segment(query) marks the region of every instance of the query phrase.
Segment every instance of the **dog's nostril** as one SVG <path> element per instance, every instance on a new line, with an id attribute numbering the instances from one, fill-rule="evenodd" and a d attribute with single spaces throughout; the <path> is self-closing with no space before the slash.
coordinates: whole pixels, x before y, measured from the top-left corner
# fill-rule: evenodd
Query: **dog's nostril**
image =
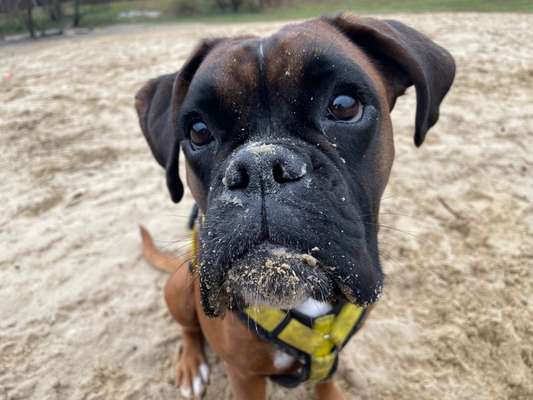
<path id="1" fill-rule="evenodd" d="M 281 184 L 290 182 L 295 181 L 303 177 L 306 172 L 306 167 L 304 163 L 299 169 L 293 168 L 290 166 L 284 166 L 283 163 L 276 163 L 273 167 L 272 171 L 273 177 L 275 181 Z"/>
<path id="2" fill-rule="evenodd" d="M 239 171 L 239 184 L 238 188 L 245 188 L 248 186 L 250 178 L 246 169 L 244 168 L 240 168 Z"/>
<path id="3" fill-rule="evenodd" d="M 275 164 L 272 171 L 274 180 L 279 183 L 285 183 L 291 180 L 288 177 L 281 164 L 277 163 L 278 164 Z"/>
<path id="4" fill-rule="evenodd" d="M 228 173 L 223 177 L 222 182 L 226 187 L 233 190 L 238 189 L 244 189 L 248 186 L 250 178 L 246 169 L 242 166 L 232 170 L 228 175 Z"/>

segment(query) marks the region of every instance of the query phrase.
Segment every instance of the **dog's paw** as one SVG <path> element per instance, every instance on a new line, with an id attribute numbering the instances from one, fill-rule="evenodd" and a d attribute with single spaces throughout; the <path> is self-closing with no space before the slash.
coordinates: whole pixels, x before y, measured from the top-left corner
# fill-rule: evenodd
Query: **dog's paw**
<path id="1" fill-rule="evenodd" d="M 188 357 L 183 354 L 178 363 L 176 374 L 176 383 L 180 390 L 181 396 L 186 399 L 200 399 L 204 393 L 208 383 L 209 375 L 209 368 L 202 356 L 197 355 Z"/>
<path id="2" fill-rule="evenodd" d="M 181 381 L 179 385 L 180 390 L 180 394 L 186 399 L 197 398 L 199 399 L 204 393 L 208 382 L 209 374 L 209 369 L 208 364 L 202 363 L 198 368 L 194 376 L 191 370 L 188 374 L 183 374 Z"/>

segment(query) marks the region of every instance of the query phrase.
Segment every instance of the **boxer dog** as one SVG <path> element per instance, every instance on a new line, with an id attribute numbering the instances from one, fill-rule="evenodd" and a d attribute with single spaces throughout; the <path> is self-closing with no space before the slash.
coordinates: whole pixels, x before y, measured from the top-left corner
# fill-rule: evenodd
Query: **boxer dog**
<path id="1" fill-rule="evenodd" d="M 164 292 L 170 313 L 182 326 L 182 346 L 177 368 L 177 384 L 186 398 L 202 396 L 209 374 L 203 350 L 204 338 L 224 363 L 235 399 L 266 399 L 266 377 L 288 374 L 298 368 L 299 361 L 258 336 L 235 316 L 236 311 L 250 305 L 267 305 L 278 309 L 293 310 L 315 317 L 339 303 L 354 303 L 369 310 L 381 295 L 383 280 L 377 237 L 380 202 L 392 166 L 394 151 L 390 114 L 398 97 L 414 84 L 417 100 L 413 143 L 420 147 L 429 129 L 438 121 L 440 105 L 455 77 L 455 63 L 450 54 L 426 36 L 397 21 L 372 19 L 343 14 L 290 25 L 267 37 L 246 36 L 205 40 L 197 47 L 179 71 L 150 80 L 137 92 L 135 104 L 142 131 L 157 162 L 166 170 L 166 181 L 173 202 L 181 200 L 184 189 L 178 173 L 180 148 L 185 157 L 187 183 L 202 215 L 198 228 L 198 242 L 193 269 L 178 266 L 184 263 L 158 252 L 147 232 L 143 231 L 144 255 L 157 268 L 172 272 Z M 344 397 L 332 379 L 316 383 L 315 391 L 317 399 L 340 399 Z"/>

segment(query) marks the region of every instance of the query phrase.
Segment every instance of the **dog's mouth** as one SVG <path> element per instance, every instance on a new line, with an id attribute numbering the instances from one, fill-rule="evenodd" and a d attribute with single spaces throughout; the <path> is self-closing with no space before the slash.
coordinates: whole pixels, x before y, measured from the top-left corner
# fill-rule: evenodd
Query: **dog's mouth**
<path id="1" fill-rule="evenodd" d="M 227 273 L 225 281 L 222 299 L 217 299 L 224 302 L 228 308 L 262 304 L 277 308 L 286 309 L 293 308 L 310 298 L 325 302 L 333 300 L 335 285 L 326 273 L 319 260 L 311 254 L 302 253 L 292 249 L 266 242 L 253 248 L 241 257 L 233 262 Z"/>
<path id="2" fill-rule="evenodd" d="M 316 198 L 306 199 L 307 203 L 301 204 L 289 196 L 273 200 L 269 196 L 263 201 L 242 198 L 251 203 L 243 212 L 241 207 L 212 207 L 207 213 L 200 230 L 199 263 L 200 296 L 204 313 L 211 317 L 220 317 L 228 310 L 242 309 L 247 306 L 264 305 L 280 309 L 292 309 L 309 299 L 332 304 L 343 302 L 365 305 L 378 301 L 383 279 L 373 232 L 357 218 L 342 208 L 330 207 L 328 198 L 324 199 L 313 192 Z M 325 217 L 323 209 L 329 210 L 329 215 Z M 316 204 L 324 204 L 318 210 Z"/>

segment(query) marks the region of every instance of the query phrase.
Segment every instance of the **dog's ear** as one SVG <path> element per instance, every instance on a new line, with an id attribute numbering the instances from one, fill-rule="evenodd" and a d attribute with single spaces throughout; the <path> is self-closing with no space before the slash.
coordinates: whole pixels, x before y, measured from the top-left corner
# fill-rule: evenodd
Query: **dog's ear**
<path id="1" fill-rule="evenodd" d="M 181 70 L 176 73 L 165 75 L 150 80 L 135 94 L 135 106 L 139 119 L 140 126 L 155 159 L 166 171 L 166 181 L 172 200 L 176 203 L 180 201 L 183 195 L 183 185 L 179 176 L 179 139 L 177 129 L 177 118 L 179 109 L 184 99 L 193 77 L 198 68 L 206 56 L 222 39 L 210 39 L 202 42 L 185 63 Z"/>
<path id="2" fill-rule="evenodd" d="M 455 62 L 451 55 L 443 48 L 421 33 L 397 21 L 391 20 L 379 20 L 371 18 L 362 18 L 347 14 L 341 14 L 334 17 L 325 18 L 327 22 L 334 26 L 366 52 L 388 78 L 389 104 L 391 111 L 394 106 L 397 97 L 401 96 L 409 86 L 414 85 L 416 89 L 417 101 L 414 142 L 416 146 L 420 146 L 424 141 L 427 131 L 437 122 L 439 115 L 439 107 L 444 97 L 451 87 L 455 74 Z"/>

